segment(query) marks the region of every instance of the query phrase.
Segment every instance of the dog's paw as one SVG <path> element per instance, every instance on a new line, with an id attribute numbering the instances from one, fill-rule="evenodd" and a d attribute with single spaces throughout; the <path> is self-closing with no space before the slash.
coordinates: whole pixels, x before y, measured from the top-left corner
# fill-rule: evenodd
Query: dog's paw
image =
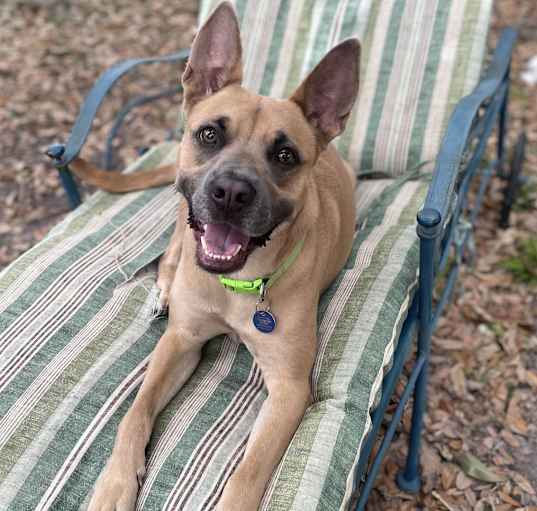
<path id="1" fill-rule="evenodd" d="M 110 460 L 97 481 L 92 498 L 87 511 L 132 511 L 135 509 L 137 496 L 145 474 L 145 465 L 137 469 L 129 470 Z"/>

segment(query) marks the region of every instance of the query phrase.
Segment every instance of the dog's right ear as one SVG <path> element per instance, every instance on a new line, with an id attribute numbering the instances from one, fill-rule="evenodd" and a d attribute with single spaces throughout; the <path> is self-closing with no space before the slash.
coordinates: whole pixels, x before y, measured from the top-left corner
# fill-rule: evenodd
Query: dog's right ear
<path id="1" fill-rule="evenodd" d="M 222 2 L 214 11 L 196 35 L 192 47 L 189 59 L 182 77 L 182 82 L 184 90 L 184 106 L 185 112 L 203 98 L 212 94 L 232 83 L 240 83 L 242 79 L 242 53 L 239 28 L 239 24 L 233 7 L 230 2 Z"/>

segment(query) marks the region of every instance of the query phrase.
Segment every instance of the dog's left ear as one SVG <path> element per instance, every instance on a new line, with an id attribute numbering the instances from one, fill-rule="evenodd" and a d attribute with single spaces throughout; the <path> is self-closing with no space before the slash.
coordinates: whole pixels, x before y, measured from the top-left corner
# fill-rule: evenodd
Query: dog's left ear
<path id="1" fill-rule="evenodd" d="M 343 131 L 357 96 L 359 85 L 360 45 L 358 40 L 354 38 L 344 41 L 332 49 L 306 78 L 290 98 L 299 105 L 309 123 L 315 128 L 320 145 L 324 146 Z"/>
<path id="2" fill-rule="evenodd" d="M 242 79 L 242 52 L 239 28 L 239 24 L 232 4 L 228 1 L 220 3 L 198 32 L 193 43 L 189 59 L 182 77 L 182 82 L 184 90 L 184 105 L 186 110 L 205 97 L 214 93 L 232 83 L 240 83 Z"/>

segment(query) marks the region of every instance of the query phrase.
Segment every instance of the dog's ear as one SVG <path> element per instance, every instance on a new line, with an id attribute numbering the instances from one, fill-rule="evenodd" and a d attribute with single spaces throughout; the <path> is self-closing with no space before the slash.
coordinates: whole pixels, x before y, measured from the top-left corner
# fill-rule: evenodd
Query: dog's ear
<path id="1" fill-rule="evenodd" d="M 184 90 L 184 105 L 186 110 L 203 98 L 215 92 L 232 83 L 240 83 L 242 79 L 242 53 L 238 20 L 231 2 L 222 2 L 214 11 L 196 35 L 191 50 L 189 59 L 182 77 L 182 82 Z"/>
<path id="2" fill-rule="evenodd" d="M 299 105 L 309 123 L 315 128 L 320 145 L 324 146 L 343 131 L 358 93 L 359 81 L 360 45 L 358 39 L 348 39 L 336 46 L 327 54 L 307 77 L 293 94 L 290 99 Z"/>

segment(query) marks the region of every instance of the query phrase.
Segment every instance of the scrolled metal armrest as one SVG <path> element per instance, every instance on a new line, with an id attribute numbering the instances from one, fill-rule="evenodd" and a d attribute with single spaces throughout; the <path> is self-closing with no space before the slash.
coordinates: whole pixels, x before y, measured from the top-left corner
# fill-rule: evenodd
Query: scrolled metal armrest
<path id="1" fill-rule="evenodd" d="M 484 76 L 471 94 L 461 99 L 457 105 L 449 121 L 446 133 L 443 139 L 433 174 L 432 182 L 429 188 L 423 209 L 418 216 L 419 231 L 423 234 L 428 231 L 433 227 L 421 221 L 434 215 L 438 223 L 443 223 L 449 212 L 450 200 L 461 163 L 475 121 L 481 107 L 485 107 L 508 78 L 512 50 L 516 40 L 517 34 L 513 28 L 505 28 L 502 33 L 491 62 Z M 423 215 L 426 210 L 428 214 Z"/>
<path id="2" fill-rule="evenodd" d="M 186 49 L 173 54 L 164 56 L 138 59 L 129 59 L 116 64 L 102 73 L 85 99 L 66 144 L 54 144 L 48 147 L 46 153 L 53 161 L 57 168 L 65 168 L 74 159 L 78 156 L 86 140 L 97 112 L 106 95 L 118 80 L 124 75 L 139 65 L 168 62 L 173 63 L 187 60 L 190 51 Z"/>

